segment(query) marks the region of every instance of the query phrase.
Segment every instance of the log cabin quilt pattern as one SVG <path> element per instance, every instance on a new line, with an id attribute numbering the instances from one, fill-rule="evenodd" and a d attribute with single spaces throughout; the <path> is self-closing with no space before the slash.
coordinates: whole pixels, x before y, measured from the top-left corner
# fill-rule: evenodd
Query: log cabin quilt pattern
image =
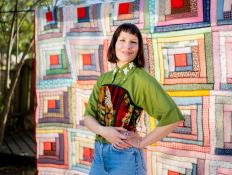
<path id="1" fill-rule="evenodd" d="M 121 24 L 126 22 L 136 24 L 143 35 L 145 59 L 145 70 L 158 80 L 164 88 L 177 104 L 183 114 L 185 119 L 184 123 L 160 141 L 144 149 L 147 171 L 148 175 L 232 175 L 232 0 L 226 0 L 95 0 L 59 0 L 55 7 L 54 3 L 36 10 L 35 16 L 36 62 L 36 94 L 37 98 L 36 119 L 37 166 L 39 175 L 60 175 L 64 174 L 71 175 L 85 175 L 89 172 L 94 152 L 94 141 L 95 135 L 83 126 L 83 114 L 93 87 L 98 77 L 105 72 L 112 70 L 114 66 L 107 62 L 107 50 L 114 31 Z M 143 135 L 153 130 L 158 122 L 144 112 L 136 129 Z"/>

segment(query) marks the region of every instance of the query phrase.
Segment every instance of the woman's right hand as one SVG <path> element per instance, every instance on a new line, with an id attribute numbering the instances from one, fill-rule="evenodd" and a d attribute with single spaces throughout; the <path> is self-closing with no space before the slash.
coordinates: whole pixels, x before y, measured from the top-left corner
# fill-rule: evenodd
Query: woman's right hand
<path id="1" fill-rule="evenodd" d="M 103 137 L 109 142 L 116 148 L 119 149 L 123 149 L 131 147 L 132 146 L 124 141 L 127 139 L 127 136 L 123 135 L 122 132 L 123 131 L 127 131 L 127 130 L 121 127 L 103 127 L 102 130 L 101 136 Z"/>

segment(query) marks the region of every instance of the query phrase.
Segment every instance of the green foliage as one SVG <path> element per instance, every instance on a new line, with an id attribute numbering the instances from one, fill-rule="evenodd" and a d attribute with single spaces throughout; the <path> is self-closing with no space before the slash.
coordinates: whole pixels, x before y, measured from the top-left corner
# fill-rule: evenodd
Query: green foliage
<path id="1" fill-rule="evenodd" d="M 44 5 L 52 4 L 52 0 L 18 0 L 17 12 L 14 17 L 14 15 L 16 0 L 1 0 L 0 3 L 0 53 L 5 54 L 5 56 L 8 51 L 8 45 L 11 35 L 11 29 L 12 23 L 13 21 L 15 25 L 14 32 L 15 34 L 17 30 L 17 25 L 21 25 L 18 31 L 18 47 L 17 49 L 16 39 L 15 39 L 13 48 L 12 53 L 14 55 L 22 53 L 27 49 L 27 45 L 34 34 L 34 12 L 33 10 L 41 6 L 46 6 Z M 33 57 L 34 50 L 32 49 L 29 54 L 29 57 Z M 18 53 L 17 51 L 18 48 Z"/>

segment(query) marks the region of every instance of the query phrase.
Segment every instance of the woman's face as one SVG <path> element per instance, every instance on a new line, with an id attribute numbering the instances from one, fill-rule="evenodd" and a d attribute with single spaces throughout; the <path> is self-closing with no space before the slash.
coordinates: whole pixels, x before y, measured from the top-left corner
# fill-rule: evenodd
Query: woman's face
<path id="1" fill-rule="evenodd" d="M 138 51 L 139 47 L 138 47 L 139 45 L 137 36 L 123 31 L 122 30 L 117 40 L 115 45 L 115 49 L 116 55 L 118 59 L 117 64 L 120 68 L 121 67 L 126 64 L 132 61 L 136 58 Z"/>

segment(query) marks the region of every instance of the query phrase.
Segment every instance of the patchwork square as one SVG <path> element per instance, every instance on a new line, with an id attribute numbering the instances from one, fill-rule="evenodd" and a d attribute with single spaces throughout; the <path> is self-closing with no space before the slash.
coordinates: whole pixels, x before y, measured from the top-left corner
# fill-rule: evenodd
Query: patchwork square
<path id="1" fill-rule="evenodd" d="M 153 32 L 166 32 L 184 29 L 187 29 L 203 27 L 209 26 L 210 20 L 210 1 L 208 0 L 171 0 L 167 1 L 159 0 L 151 0 L 151 9 L 150 15 L 152 19 L 153 23 L 152 25 L 154 30 Z"/>
<path id="2" fill-rule="evenodd" d="M 74 105 L 72 110 L 75 111 L 75 117 L 76 115 L 75 119 L 76 123 L 75 121 L 77 128 L 79 125 L 83 126 L 84 124 L 84 112 L 86 108 L 87 103 L 91 93 L 91 90 L 87 89 L 86 90 L 84 86 L 81 88 L 80 84 L 78 87 L 73 87 L 73 91 L 74 95 L 76 98 L 73 99 L 72 104 L 76 104 Z"/>
<path id="3" fill-rule="evenodd" d="M 168 171 L 168 175 L 180 175 L 180 173 L 169 170 Z"/>
<path id="4" fill-rule="evenodd" d="M 77 13 L 78 19 L 84 18 L 88 15 L 86 15 L 86 10 L 88 10 L 84 7 L 79 7 L 81 8 L 77 8 Z M 88 12 L 87 11 L 87 13 L 88 13 Z"/>
<path id="5" fill-rule="evenodd" d="M 44 145 L 44 155 L 47 156 L 55 156 L 56 154 L 56 147 L 55 142 L 45 142 Z"/>
<path id="6" fill-rule="evenodd" d="M 37 144 L 37 162 L 40 167 L 47 166 L 55 168 L 64 169 L 68 168 L 68 158 L 67 153 L 68 155 L 67 147 L 68 143 L 67 142 L 67 132 L 66 130 L 58 129 L 54 130 L 48 129 L 37 129 L 36 134 L 37 132 L 37 138 L 36 136 Z"/>
<path id="7" fill-rule="evenodd" d="M 83 84 L 89 82 L 86 80 L 97 80 L 98 76 L 106 70 L 108 66 L 107 65 L 107 59 L 106 54 L 105 54 L 108 47 L 107 43 L 102 40 L 93 39 L 91 43 L 89 43 L 89 40 L 83 39 L 78 39 L 74 40 L 70 40 L 71 55 L 72 55 L 74 65 L 73 65 L 76 71 L 76 77 L 78 84 Z M 81 45 L 78 43 L 82 43 Z"/>
<path id="8" fill-rule="evenodd" d="M 134 3 L 133 2 L 129 2 L 127 3 L 120 3 L 118 9 L 118 13 L 119 17 L 120 15 L 131 14 L 133 13 L 133 9 Z"/>
<path id="9" fill-rule="evenodd" d="M 217 25 L 225 25 L 232 24 L 232 2 L 229 0 L 222 0 L 224 1 L 218 0 L 213 0 L 213 6 L 212 15 L 213 17 L 216 16 L 216 20 Z M 213 23 L 215 20 L 215 19 L 213 19 Z"/>
<path id="10" fill-rule="evenodd" d="M 106 7 L 106 13 L 111 13 L 109 24 L 110 26 L 106 28 L 108 33 L 115 31 L 118 26 L 126 22 L 128 23 L 132 23 L 138 26 L 138 28 L 142 29 L 145 26 L 144 21 L 148 19 L 147 17 L 146 19 L 143 17 L 147 15 L 144 12 L 144 5 L 147 4 L 148 6 L 148 1 L 140 0 L 131 0 L 128 2 L 117 2 L 113 4 L 112 2 L 111 7 L 112 8 L 107 9 Z M 106 21 L 105 21 L 105 22 L 109 23 Z"/>
<path id="11" fill-rule="evenodd" d="M 63 8 L 59 7 L 50 7 L 50 8 L 49 12 L 47 7 L 45 7 L 36 10 L 36 16 L 38 16 L 38 19 L 35 25 L 40 27 L 36 27 L 36 32 L 38 35 L 38 41 L 43 40 L 55 38 L 60 37 L 62 37 L 63 31 Z"/>
<path id="12" fill-rule="evenodd" d="M 94 149 L 93 148 L 83 147 L 83 162 L 81 163 L 87 162 L 88 163 L 92 163 L 94 155 Z"/>
<path id="13" fill-rule="evenodd" d="M 217 32 L 213 32 L 213 55 L 214 63 L 215 89 L 218 90 L 232 90 L 232 68 L 231 70 L 232 62 L 231 58 L 232 50 L 232 35 L 230 31 L 225 30 L 223 31 Z"/>
<path id="14" fill-rule="evenodd" d="M 188 39 L 188 36 L 176 35 L 173 33 L 180 33 L 178 32 L 173 32 L 172 37 L 164 37 L 166 38 L 159 37 L 158 38 L 159 34 L 154 34 L 155 37 L 153 41 L 158 44 L 153 45 L 156 59 L 155 62 L 157 62 L 155 69 L 155 72 L 159 72 L 159 74 L 155 74 L 156 78 L 160 81 L 161 84 L 164 84 L 167 89 L 170 88 L 175 87 L 175 90 L 178 86 L 182 89 L 185 85 L 186 89 L 187 89 L 196 85 L 191 85 L 189 84 L 201 83 L 201 89 L 211 89 L 213 81 L 212 64 L 212 59 L 210 62 L 210 57 L 211 53 L 210 46 L 206 40 L 210 40 L 210 33 L 204 33 L 193 35 Z M 181 87 L 176 84 L 183 84 Z M 162 36 L 162 34 L 159 35 Z"/>
<path id="15" fill-rule="evenodd" d="M 46 19 L 47 23 L 53 21 L 53 18 L 52 13 L 53 12 L 50 11 L 46 12 Z"/>
<path id="16" fill-rule="evenodd" d="M 188 157 L 184 156 L 178 156 L 174 153 L 170 151 L 167 152 L 171 154 L 166 154 L 161 152 L 155 151 L 156 152 L 152 152 L 152 166 L 157 168 L 153 168 L 151 174 L 164 175 L 180 175 L 195 174 L 197 171 L 197 166 L 201 166 L 204 165 L 204 162 L 202 162 L 195 158 L 188 159 Z"/>
<path id="17" fill-rule="evenodd" d="M 91 54 L 82 54 L 82 57 L 83 65 L 91 65 L 92 63 L 91 58 Z"/>
<path id="18" fill-rule="evenodd" d="M 216 111 L 215 115 L 216 133 L 216 138 L 214 138 L 216 143 L 215 154 L 220 155 L 232 155 L 232 100 L 231 96 L 227 95 L 229 96 L 217 96 L 215 99 L 215 105 Z"/>
<path id="19" fill-rule="evenodd" d="M 187 65 L 187 54 L 174 54 L 175 66 L 178 67 L 182 67 Z"/>
<path id="20" fill-rule="evenodd" d="M 93 32 L 98 35 L 101 35 L 103 30 L 102 27 L 101 20 L 102 19 L 98 17 L 101 15 L 101 4 L 92 4 L 94 5 L 84 6 L 73 6 L 69 7 L 70 13 L 71 11 L 70 16 L 72 24 L 69 28 L 69 32 L 67 35 L 73 36 L 77 35 L 78 36 L 84 36 L 87 34 L 82 32 Z"/>
<path id="21" fill-rule="evenodd" d="M 39 54 L 41 58 L 42 59 L 38 59 L 37 69 L 39 73 L 37 75 L 38 78 L 36 79 L 37 81 L 36 83 L 38 88 L 42 88 L 51 87 L 55 88 L 59 87 L 63 87 L 67 85 L 70 85 L 72 81 L 72 77 L 70 63 L 71 60 L 68 57 L 66 48 L 62 40 L 59 40 L 62 42 L 58 43 L 51 43 L 53 44 L 48 43 L 39 45 L 37 46 L 41 49 Z"/>
<path id="22" fill-rule="evenodd" d="M 224 158 L 224 159 L 219 160 L 221 161 L 214 160 L 210 161 L 210 163 L 209 168 L 210 166 L 209 173 L 211 175 L 228 175 L 232 174 L 232 166 L 231 162 Z"/>
<path id="23" fill-rule="evenodd" d="M 40 92 L 38 95 L 38 105 L 40 108 L 36 120 L 38 124 L 48 125 L 51 123 L 65 123 L 68 127 L 72 122 L 72 121 L 69 114 L 68 106 L 70 102 L 69 103 L 68 92 L 66 91 L 53 91 L 52 93 L 46 92 Z"/>
<path id="24" fill-rule="evenodd" d="M 59 55 L 50 55 L 50 65 L 58 65 L 59 63 Z"/>
<path id="25" fill-rule="evenodd" d="M 93 160 L 94 148 L 94 135 L 93 133 L 86 130 L 81 130 L 83 131 L 70 129 L 69 135 L 70 139 L 72 142 L 69 143 L 70 157 L 71 163 L 70 163 L 72 170 L 76 170 L 76 171 L 88 173 L 90 169 L 91 164 Z"/>
<path id="26" fill-rule="evenodd" d="M 90 21 L 89 12 L 89 7 L 80 7 L 78 8 L 77 9 L 77 18 L 79 23 L 85 22 L 89 22 Z"/>
<path id="27" fill-rule="evenodd" d="M 159 142 L 157 142 L 157 146 L 161 146 L 178 149 L 185 150 L 201 152 L 205 152 L 206 153 L 210 151 L 210 145 L 209 122 L 209 111 L 208 113 L 209 105 L 209 91 L 201 91 L 199 90 L 194 93 L 186 91 L 168 92 L 178 106 L 181 111 L 183 115 L 185 120 L 183 125 L 178 126 L 174 131 L 164 138 Z"/>
<path id="28" fill-rule="evenodd" d="M 184 5 L 184 0 L 171 0 L 171 8 L 182 8 Z"/>

